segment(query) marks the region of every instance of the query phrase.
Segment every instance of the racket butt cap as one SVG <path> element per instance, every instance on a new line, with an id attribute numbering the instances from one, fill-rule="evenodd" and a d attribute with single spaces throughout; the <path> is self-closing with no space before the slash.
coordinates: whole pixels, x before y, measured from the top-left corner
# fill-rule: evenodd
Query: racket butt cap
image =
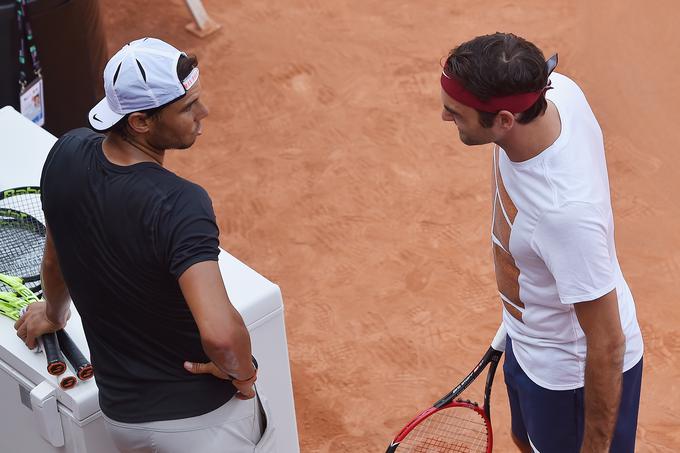
<path id="1" fill-rule="evenodd" d="M 67 389 L 73 388 L 77 383 L 77 379 L 73 376 L 67 376 L 59 382 L 59 384 L 61 388 L 66 390 Z"/>
<path id="2" fill-rule="evenodd" d="M 65 363 L 61 362 L 57 362 L 49 363 L 47 367 L 47 370 L 49 374 L 56 376 L 58 376 L 62 374 L 66 371 L 66 367 Z"/>
<path id="3" fill-rule="evenodd" d="M 86 380 L 92 378 L 94 374 L 94 371 L 92 365 L 88 364 L 83 366 L 77 371 L 78 378 L 82 380 Z"/>

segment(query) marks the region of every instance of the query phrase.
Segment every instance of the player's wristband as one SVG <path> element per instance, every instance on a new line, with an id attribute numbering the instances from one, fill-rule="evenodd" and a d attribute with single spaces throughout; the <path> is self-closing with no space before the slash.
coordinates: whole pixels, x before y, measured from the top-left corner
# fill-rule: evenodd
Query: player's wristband
<path id="1" fill-rule="evenodd" d="M 230 375 L 229 376 L 232 382 L 236 382 L 238 384 L 243 385 L 249 383 L 251 382 L 249 381 L 255 382 L 257 375 L 258 367 L 259 369 L 258 363 L 254 356 L 251 356 L 252 362 L 254 366 L 255 370 L 255 372 L 252 377 L 249 378 L 245 380 L 239 380 L 234 377 Z"/>

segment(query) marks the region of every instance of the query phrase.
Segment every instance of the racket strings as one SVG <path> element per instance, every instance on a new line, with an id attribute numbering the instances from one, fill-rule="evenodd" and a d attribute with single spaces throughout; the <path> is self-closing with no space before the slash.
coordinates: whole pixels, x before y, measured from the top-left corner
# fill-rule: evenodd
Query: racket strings
<path id="1" fill-rule="evenodd" d="M 486 453 L 488 442 L 488 429 L 484 418 L 475 410 L 465 407 L 455 407 L 445 408 L 432 414 L 420 423 L 401 441 L 398 451 L 405 453 Z"/>
<path id="2" fill-rule="evenodd" d="M 46 239 L 46 227 L 39 193 L 24 193 L 11 196 L 0 200 L 0 273 L 22 277 L 26 282 L 39 281 L 39 271 Z"/>
<path id="3" fill-rule="evenodd" d="M 0 267 L 3 274 L 25 277 L 35 277 L 39 272 L 39 266 L 42 259 L 45 243 L 45 237 L 36 232 L 29 229 L 20 221 L 16 221 L 6 220 L 0 229 Z"/>

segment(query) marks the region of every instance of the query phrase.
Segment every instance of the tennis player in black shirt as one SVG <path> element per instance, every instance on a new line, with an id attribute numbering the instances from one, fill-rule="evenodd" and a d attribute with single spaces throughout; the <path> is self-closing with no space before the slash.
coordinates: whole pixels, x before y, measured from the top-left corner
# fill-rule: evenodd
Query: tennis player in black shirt
<path id="1" fill-rule="evenodd" d="M 250 337 L 241 317 L 229 301 L 218 266 L 218 229 L 210 198 L 202 188 L 163 168 L 166 149 L 188 149 L 201 133 L 201 121 L 209 113 L 201 101 L 201 87 L 197 60 L 158 39 L 147 38 L 128 43 L 108 62 L 104 74 L 106 96 L 88 115 L 93 128 L 105 134 L 86 129 L 73 130 L 60 138 L 49 153 L 43 169 L 41 186 L 48 233 L 42 272 L 45 302 L 35 303 L 16 325 L 18 335 L 32 348 L 40 335 L 66 326 L 71 298 L 78 309 L 89 345 L 99 391 L 100 406 L 118 449 L 133 452 L 252 452 L 261 437 L 263 421 L 253 386 L 257 372 L 251 360 Z"/>

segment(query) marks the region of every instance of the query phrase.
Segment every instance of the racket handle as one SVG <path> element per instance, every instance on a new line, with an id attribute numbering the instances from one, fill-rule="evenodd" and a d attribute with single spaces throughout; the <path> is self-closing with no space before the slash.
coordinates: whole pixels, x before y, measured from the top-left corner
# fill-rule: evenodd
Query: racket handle
<path id="1" fill-rule="evenodd" d="M 59 376 L 59 387 L 65 390 L 72 388 L 76 385 L 78 381 L 75 375 L 68 368 L 65 373 Z"/>
<path id="2" fill-rule="evenodd" d="M 47 361 L 47 370 L 49 374 L 57 376 L 63 374 L 66 369 L 66 365 L 59 348 L 59 344 L 55 333 L 41 335 L 41 341 L 43 350 L 44 350 Z"/>
<path id="3" fill-rule="evenodd" d="M 77 376 L 82 380 L 87 380 L 93 376 L 93 368 L 92 366 L 66 331 L 62 329 L 56 332 L 61 350 L 73 369 L 75 370 Z"/>
<path id="4" fill-rule="evenodd" d="M 502 323 L 499 328 L 495 336 L 492 341 L 491 346 L 494 350 L 498 351 L 503 352 L 505 351 L 506 339 L 507 334 L 506 329 L 504 323 Z"/>

